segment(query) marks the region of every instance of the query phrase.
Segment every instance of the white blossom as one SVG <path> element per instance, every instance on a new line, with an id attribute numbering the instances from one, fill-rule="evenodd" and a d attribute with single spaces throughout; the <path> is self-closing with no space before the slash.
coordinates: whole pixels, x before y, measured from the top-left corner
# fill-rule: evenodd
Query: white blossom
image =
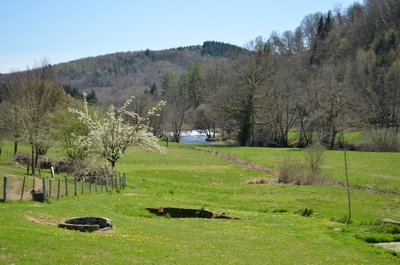
<path id="1" fill-rule="evenodd" d="M 156 116 L 165 102 L 162 101 L 154 107 L 149 110 L 146 115 L 142 117 L 137 113 L 127 109 L 134 99 L 133 96 L 126 101 L 122 107 L 117 109 L 113 104 L 109 106 L 105 117 L 100 118 L 97 112 L 91 115 L 88 110 L 88 105 L 86 99 L 84 101 L 84 110 L 82 111 L 75 109 L 69 109 L 71 113 L 77 114 L 80 120 L 88 129 L 88 135 L 79 135 L 75 137 L 75 144 L 84 150 L 93 151 L 110 162 L 113 168 L 116 161 L 123 155 L 129 145 L 133 145 L 146 150 L 154 150 L 162 153 L 166 150 L 158 144 L 155 137 L 149 133 L 150 129 L 149 125 L 151 117 Z"/>

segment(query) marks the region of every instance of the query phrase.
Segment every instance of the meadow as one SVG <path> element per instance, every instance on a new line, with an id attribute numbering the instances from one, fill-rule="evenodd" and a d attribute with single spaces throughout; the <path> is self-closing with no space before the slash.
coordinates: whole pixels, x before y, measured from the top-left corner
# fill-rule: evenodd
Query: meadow
<path id="1" fill-rule="evenodd" d="M 374 246 L 373 242 L 400 241 L 400 229 L 394 225 L 383 224 L 378 220 L 385 218 L 400 220 L 400 170 L 399 165 L 400 153 L 382 153 L 348 152 L 353 217 L 351 222 L 346 224 L 347 212 L 347 190 L 339 185 L 247 184 L 249 180 L 260 178 L 276 178 L 274 174 L 246 168 L 206 152 L 195 150 L 190 145 L 170 144 L 165 155 L 130 148 L 125 156 L 117 162 L 117 170 L 125 172 L 128 178 L 128 188 L 124 191 L 65 197 L 43 203 L 28 201 L 12 201 L 0 204 L 0 264 L 327 264 L 398 264 L 400 260 L 398 253 Z M 282 149 L 216 146 L 199 146 L 203 149 L 227 153 L 266 167 L 278 168 L 283 159 L 302 159 L 305 151 L 298 149 Z M 112 219 L 114 227 L 110 233 L 84 233 L 57 228 L 57 224 L 67 218 L 76 216 L 102 216 Z M 145 207 L 175 207 L 205 209 L 241 218 L 237 220 L 157 217 L 149 213 Z M 326 178 L 341 182 L 344 178 L 343 153 L 339 151 L 327 151 L 322 171 Z M 11 162 L 7 156 L 0 159 L 0 174 L 24 175 L 26 169 Z M 299 212 L 307 208 L 314 212 L 309 216 L 302 216 Z M 61 156 L 61 148 L 54 148 L 49 155 Z"/>

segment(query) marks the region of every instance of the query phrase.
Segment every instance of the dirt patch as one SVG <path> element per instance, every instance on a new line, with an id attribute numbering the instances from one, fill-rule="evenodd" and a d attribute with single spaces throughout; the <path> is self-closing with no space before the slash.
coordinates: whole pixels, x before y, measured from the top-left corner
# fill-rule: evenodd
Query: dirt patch
<path id="1" fill-rule="evenodd" d="M 9 183 L 7 194 L 7 199 L 10 200 L 20 200 L 21 198 L 21 192 L 23 181 L 23 177 L 21 177 L 11 176 L 10 181 L 12 177 L 12 179 Z M 32 194 L 31 194 L 33 183 L 32 178 L 30 177 L 26 177 L 26 180 L 23 198 L 21 199 L 28 200 L 32 199 Z M 34 188 L 36 191 L 42 188 L 42 180 L 36 177 L 35 182 L 35 186 Z"/>
<path id="2" fill-rule="evenodd" d="M 278 183 L 276 178 L 256 178 L 258 179 L 253 179 L 246 182 L 246 184 L 276 184 Z"/>
<path id="3" fill-rule="evenodd" d="M 12 256 L 11 254 L 3 254 L 1 255 L 0 256 L 0 261 L 6 261 L 11 262 Z M 6 264 L 11 264 L 11 265 L 15 263 L 8 263 Z"/>
<path id="4" fill-rule="evenodd" d="M 196 218 L 219 219 L 225 219 L 238 220 L 241 218 L 224 215 L 226 214 L 224 213 L 216 213 L 208 210 L 202 209 L 179 208 L 167 207 L 164 208 L 162 207 L 158 208 L 146 208 L 148 211 L 158 216 L 168 216 L 172 218 Z"/>
<path id="5" fill-rule="evenodd" d="M 37 223 L 43 225 L 49 225 L 54 226 L 58 224 L 60 220 L 54 219 L 54 217 L 44 215 L 38 216 L 31 216 L 27 215 L 29 216 L 25 216 L 25 219 L 29 221 Z"/>

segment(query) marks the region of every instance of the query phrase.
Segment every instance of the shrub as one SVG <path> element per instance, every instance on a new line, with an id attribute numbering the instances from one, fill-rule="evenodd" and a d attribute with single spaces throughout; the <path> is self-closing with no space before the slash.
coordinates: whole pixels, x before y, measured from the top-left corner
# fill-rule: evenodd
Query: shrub
<path id="1" fill-rule="evenodd" d="M 31 156 L 29 154 L 25 153 L 17 153 L 13 158 L 14 162 L 18 162 L 17 163 L 25 165 L 29 163 L 30 161 Z"/>
<path id="2" fill-rule="evenodd" d="M 399 151 L 398 136 L 392 129 L 388 128 L 376 128 L 368 131 L 368 150 L 373 151 L 392 152 Z"/>
<path id="3" fill-rule="evenodd" d="M 321 166 L 323 162 L 325 149 L 322 145 L 318 144 L 313 144 L 305 149 L 305 160 L 308 166 L 309 173 L 311 177 L 317 177 L 321 175 Z"/>
<path id="4" fill-rule="evenodd" d="M 41 169 L 50 169 L 53 165 L 55 168 L 59 161 L 51 157 L 47 156 L 41 156 L 38 161 L 39 164 Z M 31 154 L 23 153 L 17 153 L 13 158 L 14 162 L 16 162 L 20 164 L 26 165 L 31 162 Z"/>
<path id="5" fill-rule="evenodd" d="M 52 165 L 54 167 L 55 167 L 58 161 L 55 159 L 48 156 L 42 156 L 42 158 L 41 156 L 39 160 L 40 166 L 40 168 L 45 169 L 50 169 Z"/>
<path id="6" fill-rule="evenodd" d="M 304 183 L 305 175 L 304 176 L 305 170 L 304 164 L 300 161 L 285 159 L 284 159 L 280 168 L 280 169 L 277 182 L 280 183 L 291 183 L 299 185 Z"/>
<path id="7" fill-rule="evenodd" d="M 313 209 L 311 208 L 306 207 L 306 208 L 299 209 L 299 210 L 295 212 L 295 213 L 299 214 L 304 217 L 308 217 L 312 215 L 313 213 Z"/>
<path id="8" fill-rule="evenodd" d="M 113 175 L 112 170 L 109 166 L 100 164 L 95 161 L 88 161 L 80 159 L 76 159 L 68 158 L 70 159 L 63 160 L 58 162 L 56 168 L 57 172 L 64 172 L 72 175 L 78 178 L 101 178 L 110 177 Z"/>
<path id="9" fill-rule="evenodd" d="M 325 180 L 321 174 L 320 166 L 322 162 L 321 158 L 318 159 L 316 158 L 322 154 L 315 154 L 313 150 L 306 150 L 306 156 L 305 161 L 302 161 L 290 159 L 284 159 L 281 165 L 277 181 L 279 183 L 291 183 L 297 185 L 301 185 L 320 184 L 325 182 Z"/>

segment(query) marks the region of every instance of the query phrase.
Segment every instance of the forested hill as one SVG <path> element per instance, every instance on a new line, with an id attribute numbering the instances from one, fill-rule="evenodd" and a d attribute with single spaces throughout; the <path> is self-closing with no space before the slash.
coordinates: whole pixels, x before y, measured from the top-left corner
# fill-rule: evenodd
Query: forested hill
<path id="1" fill-rule="evenodd" d="M 79 60 L 53 66 L 57 79 L 68 93 L 80 95 L 77 89 L 89 92 L 92 100 L 103 104 L 120 103 L 133 94 L 137 96 L 135 108 L 141 114 L 161 99 L 167 102 L 162 118 L 153 124 L 154 133 L 161 135 L 165 132 L 173 132 L 173 140 L 178 142 L 183 128 L 205 128 L 209 131 L 219 130 L 224 137 L 235 139 L 240 145 L 261 146 L 290 146 L 289 133 L 294 130 L 299 132 L 296 146 L 306 146 L 318 142 L 331 149 L 336 148 L 339 134 L 346 130 L 365 131 L 367 139 L 362 147 L 370 150 L 391 151 L 400 150 L 400 0 L 364 0 L 363 4 L 356 2 L 343 11 L 339 9 L 307 15 L 296 29 L 280 33 L 274 32 L 267 38 L 260 37 L 249 43 L 246 50 L 229 44 L 209 41 L 200 46 L 192 46 L 159 51 L 146 51 L 118 53 Z M 0 88 L 6 91 L 9 84 L 3 83 Z"/>
<path id="2" fill-rule="evenodd" d="M 225 43 L 213 41 L 206 41 L 203 45 L 175 48 L 166 50 L 156 51 L 149 50 L 132 52 L 121 52 L 93 57 L 85 58 L 69 62 L 56 65 L 54 67 L 58 81 L 62 84 L 85 91 L 95 91 L 100 101 L 108 104 L 107 99 L 114 100 L 123 100 L 127 95 L 138 94 L 143 94 L 144 91 L 154 84 L 158 87 L 165 73 L 170 72 L 178 76 L 191 65 L 197 62 L 206 67 L 214 62 L 218 60 L 228 61 L 240 54 L 246 52 L 246 50 L 237 46 Z"/>

